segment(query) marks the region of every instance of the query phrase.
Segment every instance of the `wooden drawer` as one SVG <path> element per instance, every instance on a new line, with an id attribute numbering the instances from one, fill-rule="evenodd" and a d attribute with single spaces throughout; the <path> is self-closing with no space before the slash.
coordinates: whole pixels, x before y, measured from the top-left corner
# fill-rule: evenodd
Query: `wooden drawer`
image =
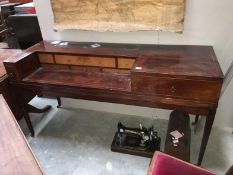
<path id="1" fill-rule="evenodd" d="M 221 86 L 221 82 L 219 81 L 208 81 L 196 80 L 188 79 L 168 78 L 164 77 L 142 76 L 133 76 L 132 79 L 132 91 L 137 93 L 146 94 L 153 94 L 171 97 L 189 99 L 201 101 L 217 102 L 219 97 Z"/>
<path id="2" fill-rule="evenodd" d="M 75 65 L 84 66 L 104 67 L 115 68 L 116 66 L 115 62 L 115 58 L 113 57 L 104 57 L 86 56 L 82 56 L 76 55 L 78 56 L 64 55 L 55 55 L 55 60 L 57 64 Z"/>
<path id="3" fill-rule="evenodd" d="M 131 58 L 126 58 L 120 57 L 122 58 L 118 58 L 118 66 L 119 68 L 130 69 L 132 68 L 135 61 L 135 59 Z"/>
<path id="4" fill-rule="evenodd" d="M 38 55 L 40 63 L 54 63 L 53 56 L 52 54 L 46 54 L 42 53 L 44 54 L 40 53 Z"/>

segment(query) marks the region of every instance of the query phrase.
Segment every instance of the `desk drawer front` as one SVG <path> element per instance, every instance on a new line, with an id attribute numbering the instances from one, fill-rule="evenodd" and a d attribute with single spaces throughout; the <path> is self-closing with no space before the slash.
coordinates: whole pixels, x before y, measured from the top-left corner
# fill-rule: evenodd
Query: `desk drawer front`
<path id="1" fill-rule="evenodd" d="M 111 57 L 102 57 L 84 56 L 80 56 L 62 55 L 55 55 L 55 60 L 57 64 L 75 65 L 84 66 L 89 66 L 102 67 L 115 68 L 116 66 L 115 62 L 115 58 Z"/>
<path id="2" fill-rule="evenodd" d="M 52 54 L 43 54 L 42 53 L 38 54 L 38 55 L 40 63 L 54 63 L 54 59 Z"/>
<path id="3" fill-rule="evenodd" d="M 213 102 L 217 102 L 218 100 L 221 87 L 221 82 L 215 81 L 206 81 L 196 80 L 182 79 L 170 78 L 154 77 L 144 76 L 146 77 L 137 76 L 132 78 L 132 91 L 138 93 L 152 94 L 161 95 L 172 97 L 196 100 L 206 101 Z"/>
<path id="4" fill-rule="evenodd" d="M 120 68 L 127 69 L 131 69 L 132 68 L 134 63 L 135 63 L 135 59 L 129 58 L 125 58 L 122 57 L 118 58 L 118 67 Z"/>

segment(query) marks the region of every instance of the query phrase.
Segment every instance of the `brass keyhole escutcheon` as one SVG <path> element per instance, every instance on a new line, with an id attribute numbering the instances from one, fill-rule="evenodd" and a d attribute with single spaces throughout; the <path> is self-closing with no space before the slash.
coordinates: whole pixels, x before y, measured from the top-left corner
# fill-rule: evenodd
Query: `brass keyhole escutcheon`
<path id="1" fill-rule="evenodd" d="M 176 92 L 176 90 L 175 86 L 172 86 L 170 90 L 171 90 L 172 93 Z"/>

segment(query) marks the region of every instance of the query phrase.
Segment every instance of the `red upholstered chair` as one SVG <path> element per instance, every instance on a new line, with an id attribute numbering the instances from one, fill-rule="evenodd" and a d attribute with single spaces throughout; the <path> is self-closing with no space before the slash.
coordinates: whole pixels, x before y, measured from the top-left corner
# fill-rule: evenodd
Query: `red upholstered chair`
<path id="1" fill-rule="evenodd" d="M 153 157 L 148 171 L 147 175 L 216 175 L 206 170 L 192 164 L 185 162 L 181 160 L 168 155 L 160 152 L 156 152 Z"/>

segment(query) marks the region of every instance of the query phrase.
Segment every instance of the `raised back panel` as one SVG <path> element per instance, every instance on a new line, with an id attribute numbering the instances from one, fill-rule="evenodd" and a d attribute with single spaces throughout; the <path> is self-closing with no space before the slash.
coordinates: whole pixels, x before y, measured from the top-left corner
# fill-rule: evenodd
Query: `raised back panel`
<path id="1" fill-rule="evenodd" d="M 62 54 L 42 53 L 38 53 L 38 57 L 42 67 L 51 67 L 55 69 L 70 69 L 83 71 L 96 72 L 112 73 L 117 74 L 130 74 L 130 71 L 133 66 L 135 62 L 136 58 L 122 57 L 100 56 L 96 56 L 74 55 Z"/>

